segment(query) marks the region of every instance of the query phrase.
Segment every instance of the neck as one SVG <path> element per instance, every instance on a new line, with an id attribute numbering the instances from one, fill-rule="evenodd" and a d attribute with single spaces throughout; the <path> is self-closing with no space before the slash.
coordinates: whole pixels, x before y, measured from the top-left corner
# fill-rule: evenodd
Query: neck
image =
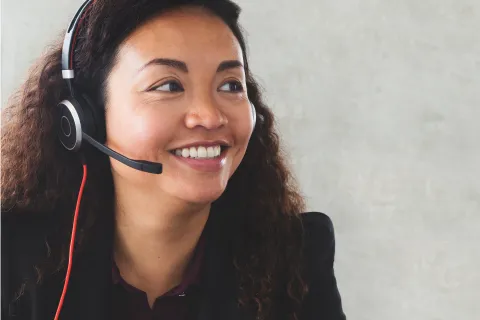
<path id="1" fill-rule="evenodd" d="M 122 277 L 129 284 L 145 292 L 151 306 L 155 299 L 179 284 L 190 261 L 209 215 L 210 205 L 199 206 L 185 203 L 180 200 L 158 195 L 158 192 L 150 196 L 144 192 L 135 192 L 129 189 L 127 197 L 120 193 L 116 193 L 116 208 L 114 254 L 115 261 Z"/>

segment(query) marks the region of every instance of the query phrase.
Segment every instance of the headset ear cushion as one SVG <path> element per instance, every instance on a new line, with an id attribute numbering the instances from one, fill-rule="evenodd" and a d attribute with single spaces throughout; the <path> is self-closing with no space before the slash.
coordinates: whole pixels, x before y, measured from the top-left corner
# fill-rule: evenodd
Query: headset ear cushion
<path id="1" fill-rule="evenodd" d="M 94 137 L 95 133 L 96 130 L 92 112 L 87 100 L 80 94 L 76 94 L 74 99 L 71 99 L 71 101 L 75 101 L 76 103 L 80 108 L 80 113 L 82 114 L 81 121 L 82 127 L 82 131 L 92 137 Z"/>
<path id="2" fill-rule="evenodd" d="M 104 143 L 105 137 L 105 124 L 104 115 L 102 114 L 102 110 L 95 105 L 87 94 L 81 93 L 80 95 L 83 101 L 82 106 L 86 115 L 88 112 L 89 121 L 88 125 L 90 125 L 88 129 L 91 136 L 102 143 Z"/>
<path id="3" fill-rule="evenodd" d="M 256 110 L 254 104 L 251 102 L 250 102 L 252 114 L 253 124 L 253 128 L 255 128 L 256 122 Z"/>

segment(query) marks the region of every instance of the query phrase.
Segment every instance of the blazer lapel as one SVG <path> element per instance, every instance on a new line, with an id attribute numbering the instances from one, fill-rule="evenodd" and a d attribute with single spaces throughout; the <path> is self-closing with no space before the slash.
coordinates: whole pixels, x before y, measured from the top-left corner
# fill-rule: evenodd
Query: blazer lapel
<path id="1" fill-rule="evenodd" d="M 218 203 L 213 203 L 211 210 L 210 215 L 205 228 L 206 236 L 206 244 L 202 276 L 202 288 L 203 294 L 197 307 L 198 313 L 196 320 L 246 320 L 255 318 L 246 314 L 237 306 L 238 286 L 235 275 L 235 269 L 233 264 L 232 243 L 232 237 L 235 237 L 237 224 L 235 220 L 236 215 L 232 209 L 221 205 Z"/>

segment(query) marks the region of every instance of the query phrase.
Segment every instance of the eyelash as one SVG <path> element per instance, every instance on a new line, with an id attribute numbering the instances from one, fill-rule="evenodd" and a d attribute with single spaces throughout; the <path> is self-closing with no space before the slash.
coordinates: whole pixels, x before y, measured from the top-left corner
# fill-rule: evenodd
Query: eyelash
<path id="1" fill-rule="evenodd" d="M 172 93 L 173 92 L 178 92 L 180 91 L 168 91 L 158 90 L 156 89 L 165 86 L 167 84 L 174 84 L 181 88 L 180 92 L 182 92 L 184 91 L 183 87 L 180 85 L 178 81 L 170 80 L 169 80 L 157 86 L 155 86 L 148 91 L 152 91 L 168 92 Z"/>
<path id="2" fill-rule="evenodd" d="M 161 84 L 150 89 L 149 91 L 153 91 L 168 92 L 172 93 L 175 92 L 183 92 L 184 90 L 180 83 L 177 81 L 173 80 L 169 80 Z M 225 86 L 224 85 L 229 83 L 232 84 L 232 83 L 240 87 L 238 90 L 227 91 L 225 92 L 234 93 L 239 93 L 244 91 L 244 88 L 241 82 L 236 80 L 230 80 L 232 81 L 225 82 L 221 87 Z M 167 84 L 174 84 L 181 88 L 181 90 L 177 91 L 170 91 L 156 90 L 159 88 L 166 85 Z"/>
<path id="3" fill-rule="evenodd" d="M 239 89 L 237 90 L 233 90 L 229 92 L 234 93 L 239 93 L 244 91 L 244 88 L 241 82 L 236 80 L 233 80 L 226 82 L 220 87 L 222 87 L 226 84 L 234 84 L 238 86 L 239 86 Z"/>

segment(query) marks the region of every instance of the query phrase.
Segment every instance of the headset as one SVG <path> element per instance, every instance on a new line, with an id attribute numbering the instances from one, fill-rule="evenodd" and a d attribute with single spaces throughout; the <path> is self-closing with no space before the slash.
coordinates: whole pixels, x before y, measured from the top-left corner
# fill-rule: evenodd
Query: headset
<path id="1" fill-rule="evenodd" d="M 79 26 L 84 19 L 87 12 L 95 0 L 87 0 L 79 9 L 72 20 L 68 28 L 64 39 L 61 62 L 62 64 L 62 76 L 67 83 L 71 96 L 59 103 L 58 135 L 61 143 L 67 150 L 74 151 L 78 151 L 84 140 L 103 153 L 123 163 L 128 166 L 138 170 L 155 174 L 161 174 L 163 168 L 161 163 L 152 162 L 143 160 L 136 160 L 130 159 L 118 153 L 96 140 L 102 136 L 105 129 L 105 122 L 99 109 L 94 106 L 91 99 L 84 93 L 79 90 L 74 90 L 73 81 L 75 76 L 74 69 L 74 61 L 73 57 L 75 48 L 76 39 L 79 30 Z"/>

